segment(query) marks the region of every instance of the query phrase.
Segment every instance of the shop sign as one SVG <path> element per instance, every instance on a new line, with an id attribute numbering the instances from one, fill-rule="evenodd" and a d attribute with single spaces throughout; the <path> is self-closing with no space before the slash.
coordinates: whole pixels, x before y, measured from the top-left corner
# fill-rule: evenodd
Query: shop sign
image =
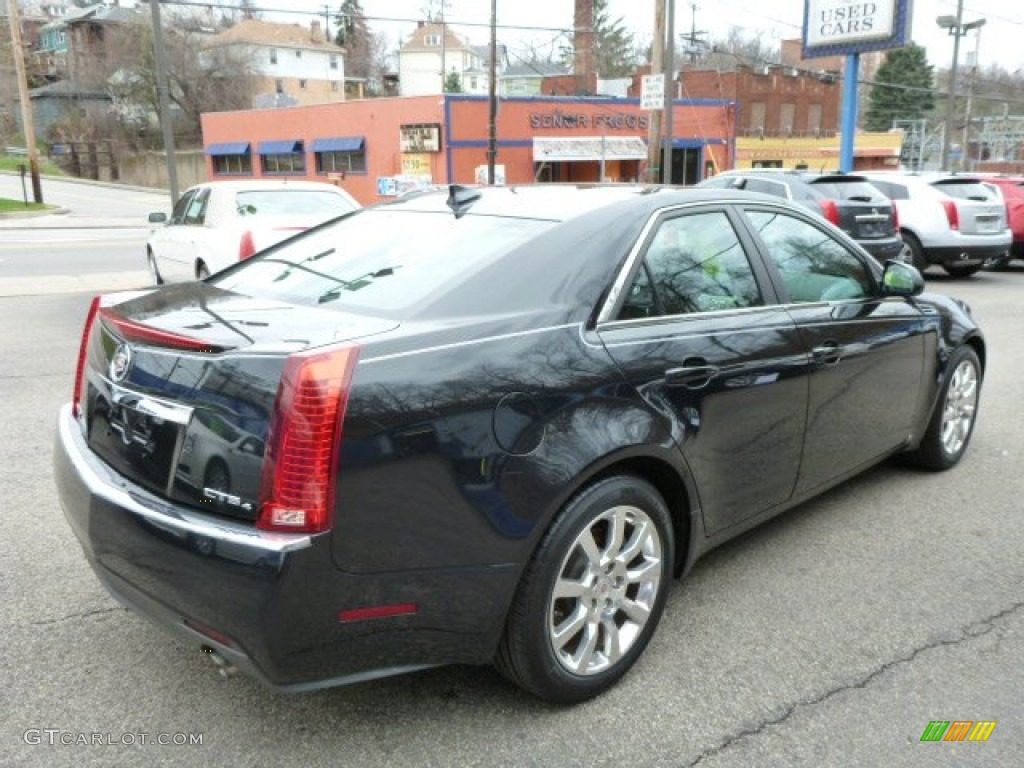
<path id="1" fill-rule="evenodd" d="M 411 124 L 400 126 L 400 151 L 404 153 L 439 152 L 441 148 L 441 124 Z"/>
<path id="2" fill-rule="evenodd" d="M 571 129 L 575 130 L 616 129 L 639 131 L 647 130 L 649 126 L 649 116 L 625 112 L 600 112 L 592 115 L 585 113 L 567 113 L 560 109 L 556 109 L 546 112 L 534 112 L 529 114 L 530 128 L 535 129 Z"/>
<path id="3" fill-rule="evenodd" d="M 429 176 L 431 173 L 431 157 L 429 153 L 408 153 L 402 155 L 402 174 L 416 176 Z"/>

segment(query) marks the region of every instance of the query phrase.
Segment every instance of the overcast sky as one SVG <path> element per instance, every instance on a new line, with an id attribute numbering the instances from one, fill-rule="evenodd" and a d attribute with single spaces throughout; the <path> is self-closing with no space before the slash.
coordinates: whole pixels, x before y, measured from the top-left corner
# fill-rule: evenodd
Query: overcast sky
<path id="1" fill-rule="evenodd" d="M 689 32 L 693 18 L 692 6 L 696 4 L 696 26 L 698 31 L 709 31 L 712 38 L 723 39 L 739 19 L 745 34 L 766 36 L 774 40 L 801 36 L 804 0 L 698 0 L 676 3 L 677 33 Z M 1024 2 L 1020 0 L 964 0 L 963 23 L 986 17 L 987 23 L 981 31 L 979 56 L 982 67 L 997 64 L 1012 71 L 1024 67 Z M 514 49 L 525 40 L 548 45 L 560 37 L 556 29 L 572 27 L 573 0 L 498 0 L 498 24 L 555 28 L 551 30 L 499 29 L 499 39 Z M 929 62 L 941 68 L 947 68 L 952 61 L 953 38 L 935 24 L 936 16 L 956 14 L 956 0 L 914 0 L 913 40 L 927 49 Z M 490 0 L 450 0 L 447 16 L 463 36 L 478 44 L 487 43 L 488 32 L 485 27 L 458 27 L 457 22 L 474 22 L 486 26 L 490 16 Z M 613 17 L 621 17 L 638 38 L 648 42 L 652 38 L 655 0 L 609 0 Z M 431 0 L 361 0 L 366 16 L 413 19 L 420 18 Z M 257 6 L 323 11 L 324 3 L 316 0 L 257 0 Z M 392 45 L 412 32 L 415 24 L 372 21 L 373 26 L 385 32 Z M 975 31 L 961 41 L 961 66 L 967 64 L 975 49 Z M 331 7 L 337 7 L 340 0 L 332 0 Z M 291 16 L 291 20 L 302 21 L 302 17 Z"/>

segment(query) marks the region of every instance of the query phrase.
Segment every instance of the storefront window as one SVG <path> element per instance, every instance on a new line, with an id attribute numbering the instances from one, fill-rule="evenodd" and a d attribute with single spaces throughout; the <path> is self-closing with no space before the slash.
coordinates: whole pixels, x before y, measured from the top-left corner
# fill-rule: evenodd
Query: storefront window
<path id="1" fill-rule="evenodd" d="M 366 173 L 366 160 L 365 149 L 358 151 L 349 152 L 335 151 L 316 152 L 317 173 L 322 174 L 341 172 L 346 173 Z"/>
<path id="2" fill-rule="evenodd" d="M 212 158 L 215 175 L 248 175 L 252 173 L 252 156 L 248 153 L 243 154 L 217 155 Z"/>
<path id="3" fill-rule="evenodd" d="M 266 154 L 262 155 L 262 162 L 263 172 L 269 174 L 305 174 L 305 154 L 301 152 L 296 153 L 278 154 Z"/>

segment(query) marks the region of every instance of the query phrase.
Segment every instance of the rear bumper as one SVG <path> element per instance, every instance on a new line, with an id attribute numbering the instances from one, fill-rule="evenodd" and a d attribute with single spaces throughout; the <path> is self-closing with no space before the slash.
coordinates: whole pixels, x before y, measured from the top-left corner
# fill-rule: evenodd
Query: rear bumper
<path id="1" fill-rule="evenodd" d="M 508 594 L 518 570 L 506 568 L 358 575 L 338 571 L 331 558 L 330 535 L 270 534 L 171 504 L 120 477 L 88 449 L 77 421 L 67 405 L 61 410 L 54 459 L 55 476 L 64 512 L 100 582 L 118 601 L 198 648 L 214 651 L 243 671 L 278 690 L 303 690 L 360 681 L 447 663 L 483 663 L 492 657 L 504 613 L 498 595 Z M 417 614 L 341 623 L 338 612 L 355 607 L 416 604 Z M 460 604 L 457 595 L 470 589 L 493 599 L 476 602 L 478 615 L 471 615 L 473 600 Z M 490 604 L 491 614 L 479 608 Z"/>
<path id="2" fill-rule="evenodd" d="M 1011 248 L 1012 236 L 1009 229 L 997 235 L 966 235 L 959 233 L 950 233 L 954 235 L 937 242 L 921 241 L 927 261 L 932 264 L 956 266 L 970 266 L 983 263 L 986 259 L 997 257 Z"/>

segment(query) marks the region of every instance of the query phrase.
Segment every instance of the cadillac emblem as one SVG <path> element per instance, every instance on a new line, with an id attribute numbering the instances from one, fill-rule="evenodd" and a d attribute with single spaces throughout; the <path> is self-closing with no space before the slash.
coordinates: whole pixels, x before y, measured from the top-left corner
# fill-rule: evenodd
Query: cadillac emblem
<path id="1" fill-rule="evenodd" d="M 131 347 L 126 344 L 121 344 L 116 350 L 109 364 L 109 371 L 111 379 L 115 382 L 120 382 L 125 379 L 130 369 L 132 362 L 132 354 Z"/>

